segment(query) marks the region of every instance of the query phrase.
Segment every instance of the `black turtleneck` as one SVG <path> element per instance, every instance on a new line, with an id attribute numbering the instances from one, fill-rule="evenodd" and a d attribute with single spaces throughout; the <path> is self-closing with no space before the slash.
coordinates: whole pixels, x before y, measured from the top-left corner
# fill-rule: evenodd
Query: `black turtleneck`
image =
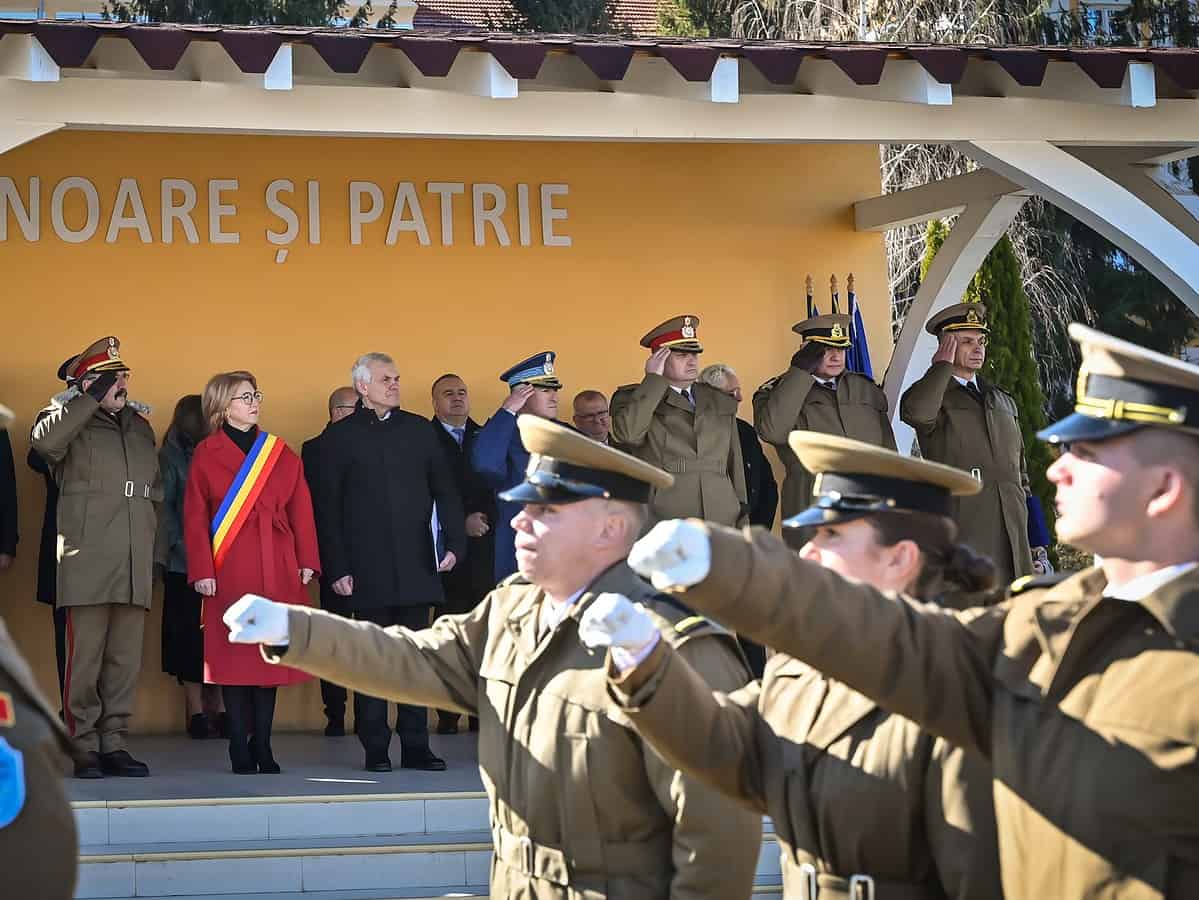
<path id="1" fill-rule="evenodd" d="M 248 454 L 258 436 L 258 430 L 257 426 L 251 426 L 251 428 L 245 431 L 235 428 L 225 421 L 222 426 L 223 431 L 244 454 Z"/>

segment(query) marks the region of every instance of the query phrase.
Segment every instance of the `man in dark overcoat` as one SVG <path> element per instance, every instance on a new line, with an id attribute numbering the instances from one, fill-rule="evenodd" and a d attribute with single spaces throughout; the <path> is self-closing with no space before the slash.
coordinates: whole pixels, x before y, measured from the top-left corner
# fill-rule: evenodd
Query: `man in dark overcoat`
<path id="1" fill-rule="evenodd" d="M 359 402 L 353 413 L 328 428 L 320 449 L 318 504 L 321 514 L 317 523 L 323 570 L 334 592 L 344 599 L 352 617 L 387 627 L 423 628 L 428 624 L 431 606 L 442 604 L 444 596 L 440 574 L 452 570 L 466 550 L 462 504 L 451 473 L 427 419 L 399 409 L 399 374 L 391 357 L 373 352 L 360 357 L 351 371 Z M 374 772 L 391 771 L 386 700 L 355 693 L 356 732 L 365 752 L 365 768 Z M 446 765 L 429 747 L 426 709 L 400 703 L 395 726 L 401 741 L 401 766 L 441 772 Z"/>

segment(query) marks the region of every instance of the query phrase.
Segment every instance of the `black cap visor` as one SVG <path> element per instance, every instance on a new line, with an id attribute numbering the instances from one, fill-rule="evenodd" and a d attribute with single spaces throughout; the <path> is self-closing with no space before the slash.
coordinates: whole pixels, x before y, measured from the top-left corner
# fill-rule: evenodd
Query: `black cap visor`
<path id="1" fill-rule="evenodd" d="M 1076 441 L 1101 441 L 1127 434 L 1145 426 L 1141 423 L 1096 417 L 1076 412 L 1059 421 L 1048 426 L 1037 433 L 1037 438 L 1051 444 L 1069 443 Z"/>
<path id="2" fill-rule="evenodd" d="M 809 528 L 838 523 L 843 523 L 871 515 L 871 512 L 847 510 L 817 506 L 812 506 L 791 517 L 784 520 L 781 525 L 786 528 Z"/>
<path id="3" fill-rule="evenodd" d="M 535 471 L 527 476 L 525 481 L 498 495 L 500 499 L 509 502 L 541 504 L 564 504 L 608 496 L 608 491 L 600 486 L 562 477 L 554 473 Z"/>

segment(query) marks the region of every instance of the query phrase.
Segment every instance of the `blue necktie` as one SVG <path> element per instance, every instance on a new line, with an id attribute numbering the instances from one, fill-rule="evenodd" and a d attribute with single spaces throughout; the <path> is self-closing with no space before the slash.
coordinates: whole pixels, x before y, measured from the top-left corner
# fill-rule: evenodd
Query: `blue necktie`
<path id="1" fill-rule="evenodd" d="M 458 445 L 461 447 L 464 442 L 464 428 L 460 427 L 453 427 L 451 431 Z"/>

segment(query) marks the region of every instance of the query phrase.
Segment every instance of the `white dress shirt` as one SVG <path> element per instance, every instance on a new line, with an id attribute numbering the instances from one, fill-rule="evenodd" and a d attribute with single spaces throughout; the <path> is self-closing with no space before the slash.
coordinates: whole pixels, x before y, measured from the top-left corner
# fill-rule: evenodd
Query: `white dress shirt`
<path id="1" fill-rule="evenodd" d="M 1114 586 L 1109 584 L 1103 593 L 1104 596 L 1133 602 L 1139 602 L 1169 582 L 1199 566 L 1199 562 L 1194 561 L 1165 567 L 1137 577 L 1122 585 Z"/>

